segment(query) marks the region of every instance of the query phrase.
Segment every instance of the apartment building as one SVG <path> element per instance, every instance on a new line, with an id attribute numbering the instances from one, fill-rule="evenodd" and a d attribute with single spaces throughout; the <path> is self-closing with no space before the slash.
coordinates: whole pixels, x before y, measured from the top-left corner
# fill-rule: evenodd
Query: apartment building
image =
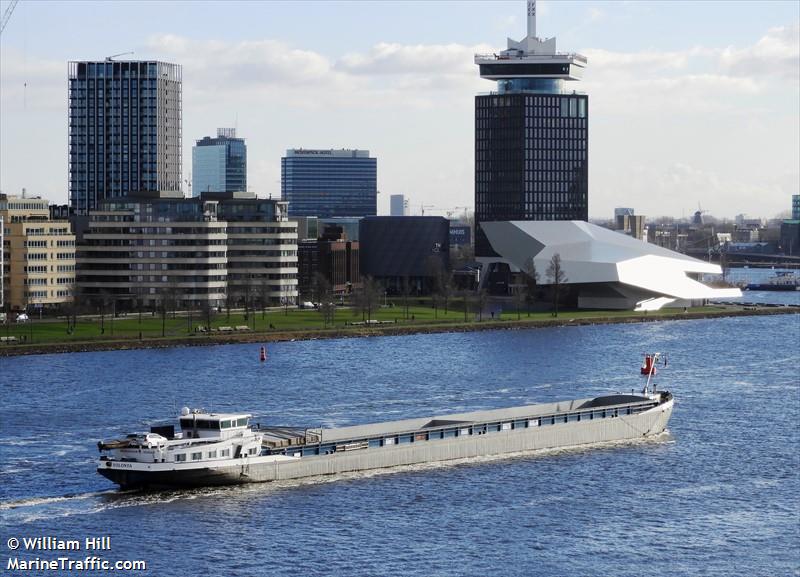
<path id="1" fill-rule="evenodd" d="M 8 310 L 33 312 L 37 310 L 56 308 L 72 301 L 75 278 L 75 237 L 67 220 L 51 220 L 48 200 L 40 198 L 29 198 L 0 194 L 0 220 L 3 224 L 2 245 L 2 275 L 4 308 Z"/>
<path id="2" fill-rule="evenodd" d="M 88 225 L 78 252 L 78 284 L 83 298 L 90 300 L 115 300 L 121 308 L 157 307 L 167 298 L 175 308 L 197 308 L 237 304 L 255 293 L 268 304 L 296 303 L 297 297 L 297 226 L 286 219 L 286 202 L 258 198 L 251 192 L 209 192 L 188 199 L 173 193 L 146 193 L 100 201 L 100 210 L 91 211 Z"/>

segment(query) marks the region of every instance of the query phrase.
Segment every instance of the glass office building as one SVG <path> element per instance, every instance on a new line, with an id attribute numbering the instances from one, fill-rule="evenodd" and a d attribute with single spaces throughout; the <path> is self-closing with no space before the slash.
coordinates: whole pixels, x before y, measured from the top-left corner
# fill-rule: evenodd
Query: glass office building
<path id="1" fill-rule="evenodd" d="M 220 128 L 217 132 L 217 138 L 208 137 L 198 140 L 192 150 L 192 196 L 198 196 L 204 192 L 234 192 L 247 190 L 247 151 L 244 139 L 236 137 L 235 128 Z"/>
<path id="2" fill-rule="evenodd" d="M 68 73 L 69 143 L 69 188 L 71 208 L 80 216 L 98 208 L 100 200 L 124 196 L 131 192 L 146 191 L 181 192 L 181 87 L 181 69 L 179 65 L 155 61 L 70 61 Z"/>
<path id="3" fill-rule="evenodd" d="M 281 187 L 282 199 L 289 202 L 289 212 L 290 216 L 347 217 L 373 216 L 377 214 L 377 159 L 369 156 L 369 150 L 325 150 L 291 149 L 281 161 Z"/>
<path id="4" fill-rule="evenodd" d="M 475 62 L 479 67 L 481 77 L 497 82 L 496 92 L 475 96 L 475 249 L 477 257 L 496 257 L 480 226 L 480 222 L 518 220 L 588 220 L 588 97 L 567 87 L 569 82 L 580 80 L 587 60 L 579 54 L 556 52 L 555 38 L 544 40 L 535 37 L 535 2 L 528 1 L 528 36 L 520 42 L 509 40 L 508 49 L 496 54 L 476 55 Z"/>

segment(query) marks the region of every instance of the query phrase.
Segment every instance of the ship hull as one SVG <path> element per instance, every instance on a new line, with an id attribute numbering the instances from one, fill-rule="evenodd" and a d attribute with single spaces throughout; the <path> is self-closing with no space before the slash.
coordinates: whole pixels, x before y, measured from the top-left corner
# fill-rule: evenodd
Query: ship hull
<path id="1" fill-rule="evenodd" d="M 769 291 L 792 292 L 800 290 L 800 285 L 790 285 L 768 284 L 751 284 L 746 286 L 745 290 L 752 291 Z"/>
<path id="2" fill-rule="evenodd" d="M 586 446 L 600 443 L 638 439 L 658 435 L 665 430 L 673 409 L 674 400 L 670 399 L 647 411 L 632 415 L 509 430 L 449 439 L 441 439 L 356 451 L 302 457 L 268 456 L 245 459 L 234 465 L 227 464 L 214 467 L 181 468 L 153 470 L 120 469 L 101 463 L 97 472 L 124 488 L 164 488 L 238 484 L 290 479 L 470 458 L 547 449 Z"/>

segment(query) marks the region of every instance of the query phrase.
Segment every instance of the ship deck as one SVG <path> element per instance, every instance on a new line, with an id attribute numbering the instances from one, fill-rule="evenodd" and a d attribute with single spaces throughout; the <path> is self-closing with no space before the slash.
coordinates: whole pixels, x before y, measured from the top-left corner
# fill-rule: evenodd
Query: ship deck
<path id="1" fill-rule="evenodd" d="M 555 416 L 596 409 L 612 409 L 620 407 L 655 405 L 655 401 L 645 396 L 626 394 L 618 394 L 594 398 L 571 400 L 514 407 L 423 417 L 333 428 L 307 429 L 288 427 L 265 427 L 258 429 L 264 436 L 264 446 L 278 450 L 285 448 L 323 444 L 339 444 L 378 439 L 388 436 L 421 433 L 435 429 L 454 428 L 494 423 L 513 422 L 522 419 L 535 419 L 547 416 Z"/>

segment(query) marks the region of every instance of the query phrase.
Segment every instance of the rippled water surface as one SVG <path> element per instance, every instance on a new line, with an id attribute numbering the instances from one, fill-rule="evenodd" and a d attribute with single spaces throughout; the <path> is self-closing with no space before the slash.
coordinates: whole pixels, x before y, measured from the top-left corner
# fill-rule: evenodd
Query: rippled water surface
<path id="1" fill-rule="evenodd" d="M 440 576 L 486 575 L 800 575 L 800 463 L 798 459 L 800 316 L 783 316 L 286 343 L 271 345 L 269 362 L 259 364 L 257 345 L 40 356 L 0 359 L 2 398 L 0 413 L 0 560 L 6 569 L 8 537 L 51 535 L 66 539 L 110 534 L 113 548 L 107 559 L 146 559 L 152 576 L 225 575 L 389 575 Z M 657 379 L 679 399 L 667 434 L 650 441 L 606 445 L 595 449 L 562 450 L 248 486 L 161 493 L 119 492 L 94 472 L 95 442 L 171 417 L 180 405 L 251 411 L 261 423 L 312 426 L 342 425 L 589 396 L 641 386 L 637 373 L 641 352 L 669 351 L 670 366 Z"/>

